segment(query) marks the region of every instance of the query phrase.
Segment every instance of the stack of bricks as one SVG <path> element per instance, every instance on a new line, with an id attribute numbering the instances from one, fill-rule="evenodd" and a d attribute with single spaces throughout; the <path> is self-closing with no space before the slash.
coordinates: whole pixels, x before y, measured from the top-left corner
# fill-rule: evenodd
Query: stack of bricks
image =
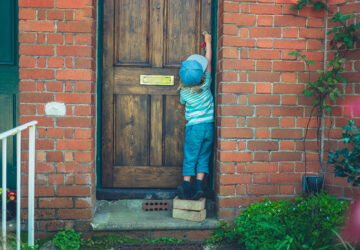
<path id="1" fill-rule="evenodd" d="M 182 200 L 177 198 L 179 197 L 175 197 L 173 200 L 173 218 L 181 219 L 186 220 L 197 222 L 200 222 L 206 219 L 206 212 L 205 205 L 206 199 L 204 198 L 199 199 L 201 200 Z"/>
<path id="2" fill-rule="evenodd" d="M 39 235 L 65 228 L 74 228 L 81 231 L 88 231 L 90 227 L 89 223 L 93 215 L 95 203 L 95 127 L 96 59 L 96 1 L 88 0 L 19 0 L 19 51 L 20 81 L 19 85 L 20 93 L 20 124 L 33 120 L 38 120 L 36 144 L 36 181 L 35 196 L 36 229 Z M 57 107 L 64 107 L 63 112 L 59 108 L 56 113 L 47 113 L 45 106 L 52 102 L 56 102 Z M 23 193 L 27 195 L 26 179 L 24 174 L 23 183 Z M 23 154 L 23 167 L 26 174 L 26 154 Z M 26 218 L 27 214 L 23 213 L 22 218 Z M 23 146 L 28 142 L 23 141 Z M 25 207 L 27 202 L 22 202 Z"/>

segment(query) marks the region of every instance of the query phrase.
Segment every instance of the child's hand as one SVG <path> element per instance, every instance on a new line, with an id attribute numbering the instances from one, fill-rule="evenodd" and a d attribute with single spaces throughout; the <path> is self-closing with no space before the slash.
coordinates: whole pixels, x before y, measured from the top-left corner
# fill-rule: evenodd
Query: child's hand
<path id="1" fill-rule="evenodd" d="M 211 44 L 212 36 L 208 33 L 207 32 L 204 36 L 205 42 L 207 44 Z"/>

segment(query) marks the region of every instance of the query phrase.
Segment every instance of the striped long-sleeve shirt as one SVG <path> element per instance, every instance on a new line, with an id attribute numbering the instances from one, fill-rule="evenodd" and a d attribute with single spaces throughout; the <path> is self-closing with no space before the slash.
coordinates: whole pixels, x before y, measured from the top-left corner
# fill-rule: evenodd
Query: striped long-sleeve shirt
<path id="1" fill-rule="evenodd" d="M 207 123 L 214 122 L 214 103 L 212 94 L 210 89 L 211 83 L 211 75 L 209 72 L 205 72 L 205 76 L 206 78 L 204 82 L 200 87 L 204 91 L 198 93 L 190 88 L 183 88 L 180 92 L 180 103 L 185 105 L 185 117 L 188 122 L 187 122 L 186 126 L 202 123 Z"/>

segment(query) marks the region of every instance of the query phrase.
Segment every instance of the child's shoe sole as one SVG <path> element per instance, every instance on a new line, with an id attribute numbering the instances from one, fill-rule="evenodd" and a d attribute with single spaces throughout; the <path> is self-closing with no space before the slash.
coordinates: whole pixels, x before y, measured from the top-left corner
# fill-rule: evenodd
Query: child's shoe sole
<path id="1" fill-rule="evenodd" d="M 193 195 L 192 200 L 198 200 L 204 196 L 204 192 L 201 190 L 197 190 L 199 191 L 195 191 L 197 192 Z"/>

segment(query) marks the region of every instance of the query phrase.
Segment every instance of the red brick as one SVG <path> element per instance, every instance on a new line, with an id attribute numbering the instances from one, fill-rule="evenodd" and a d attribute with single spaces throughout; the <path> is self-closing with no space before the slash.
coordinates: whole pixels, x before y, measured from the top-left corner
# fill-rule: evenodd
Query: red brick
<path id="1" fill-rule="evenodd" d="M 255 63 L 254 61 L 244 60 L 224 60 L 223 62 L 222 60 L 221 67 L 225 70 L 254 70 L 255 68 Z"/>
<path id="2" fill-rule="evenodd" d="M 87 46 L 57 46 L 57 55 L 60 56 L 72 56 L 85 57 L 89 57 L 91 56 L 92 48 Z"/>
<path id="3" fill-rule="evenodd" d="M 56 217 L 55 213 L 55 209 L 35 209 L 35 218 L 36 220 L 49 219 L 55 219 Z M 21 216 L 22 219 L 27 219 L 27 213 L 23 214 Z"/>
<path id="4" fill-rule="evenodd" d="M 255 152 L 254 155 L 254 161 L 268 162 L 270 160 L 270 156 L 269 152 Z"/>
<path id="5" fill-rule="evenodd" d="M 75 152 L 75 161 L 80 162 L 91 162 L 93 160 L 92 157 L 92 153 L 90 152 Z"/>
<path id="6" fill-rule="evenodd" d="M 267 14 L 272 15 L 278 15 L 282 14 L 282 7 L 281 5 L 265 4 L 252 4 L 250 7 L 250 13 L 254 14 L 265 15 Z"/>
<path id="7" fill-rule="evenodd" d="M 220 168 L 220 172 L 223 173 L 235 173 L 235 164 L 233 163 L 221 163 Z"/>
<path id="8" fill-rule="evenodd" d="M 294 185 L 281 185 L 280 184 L 279 189 L 280 194 L 295 194 L 294 191 Z"/>
<path id="9" fill-rule="evenodd" d="M 56 101 L 61 102 L 68 104 L 90 104 L 91 102 L 91 94 L 87 93 L 60 93 L 56 95 Z"/>
<path id="10" fill-rule="evenodd" d="M 54 0 L 21 0 L 18 5 L 20 6 L 18 7 L 22 7 L 39 8 L 53 8 L 54 6 Z"/>
<path id="11" fill-rule="evenodd" d="M 272 62 L 270 61 L 257 61 L 256 66 L 256 71 L 271 71 L 272 67 Z M 271 90 L 267 92 L 262 92 L 265 93 L 271 93 Z M 258 84 L 256 87 L 258 88 Z"/>
<path id="12" fill-rule="evenodd" d="M 279 174 L 275 173 L 271 173 L 270 176 L 270 182 L 273 183 L 300 183 L 301 181 L 301 174 L 299 173 L 284 174 L 282 173 Z"/>
<path id="13" fill-rule="evenodd" d="M 272 129 L 272 138 L 277 139 L 298 139 L 302 138 L 302 130 L 298 129 Z"/>
<path id="14" fill-rule="evenodd" d="M 39 202 L 39 207 L 42 208 L 72 208 L 73 206 L 73 202 L 72 198 L 40 198 L 38 202 Z"/>
<path id="15" fill-rule="evenodd" d="M 246 84 L 242 83 L 240 84 L 234 83 L 222 83 L 220 86 L 221 93 L 253 93 L 255 88 L 255 85 L 253 84 Z"/>
<path id="16" fill-rule="evenodd" d="M 20 93 L 20 102 L 23 103 L 45 103 L 50 102 L 54 100 L 54 95 L 49 93 Z"/>
<path id="17" fill-rule="evenodd" d="M 82 9 L 86 7 L 88 3 L 88 1 L 86 0 L 68 1 L 69 0 L 57 0 L 56 3 L 56 7 L 60 9 Z"/>
<path id="18" fill-rule="evenodd" d="M 34 68 L 36 64 L 36 59 L 34 57 L 26 56 L 20 56 L 19 62 L 19 66 L 23 68 Z"/>
<path id="19" fill-rule="evenodd" d="M 274 40 L 274 48 L 281 49 L 293 49 L 291 50 L 297 49 L 304 50 L 306 46 L 306 41 L 304 40 L 285 39 L 284 39 L 280 39 L 278 40 Z"/>
<path id="20" fill-rule="evenodd" d="M 91 219 L 92 217 L 92 210 L 90 209 L 59 209 L 57 214 L 59 219 L 77 219 L 75 220 L 82 219 Z"/>
<path id="21" fill-rule="evenodd" d="M 36 105 L 28 104 L 20 104 L 20 106 L 19 111 L 20 115 L 30 115 L 28 114 L 32 115 L 36 114 Z"/>
<path id="22" fill-rule="evenodd" d="M 256 16 L 254 15 L 248 15 L 230 14 L 226 14 L 225 16 L 224 14 L 223 20 L 224 24 L 236 24 L 242 26 L 250 26 L 255 25 L 256 21 Z"/>
<path id="23" fill-rule="evenodd" d="M 295 119 L 293 118 L 280 118 L 280 127 L 284 128 L 291 127 L 295 127 Z"/>
<path id="24" fill-rule="evenodd" d="M 248 185 L 247 188 L 247 193 L 250 195 L 264 195 L 277 194 L 278 192 L 278 186 L 276 185 Z"/>
<path id="25" fill-rule="evenodd" d="M 218 213 L 219 219 L 234 219 L 235 217 L 235 210 L 233 209 L 224 209 L 220 208 Z"/>
<path id="26" fill-rule="evenodd" d="M 226 116 L 227 115 L 233 116 L 236 115 L 252 115 L 254 110 L 254 108 L 253 107 L 241 106 L 225 106 L 221 107 L 221 114 Z"/>
<path id="27" fill-rule="evenodd" d="M 271 59 L 273 60 L 280 59 L 280 50 L 266 50 L 252 49 L 250 50 L 249 51 L 249 58 L 252 59 L 260 59 L 262 60 Z"/>
<path id="28" fill-rule="evenodd" d="M 248 141 L 247 146 L 248 150 L 263 151 L 274 151 L 278 150 L 279 147 L 278 142 L 274 141 Z"/>
<path id="29" fill-rule="evenodd" d="M 19 9 L 19 11 L 18 16 L 19 20 L 35 20 L 36 16 L 36 11 L 33 9 Z"/>
<path id="30" fill-rule="evenodd" d="M 306 23 L 306 18 L 304 17 L 285 16 L 275 16 L 274 19 L 274 25 L 280 27 L 293 27 L 291 26 L 300 27 L 305 27 Z"/>
<path id="31" fill-rule="evenodd" d="M 20 33 L 19 36 L 19 42 L 22 43 L 35 43 L 35 34 L 33 33 Z"/>
<path id="32" fill-rule="evenodd" d="M 276 61 L 278 62 L 273 62 L 273 70 L 276 71 L 288 71 L 292 72 L 296 71 L 296 72 L 300 71 L 304 71 L 305 70 L 305 66 L 303 62 L 298 62 L 280 61 Z"/>
<path id="33" fill-rule="evenodd" d="M 255 174 L 253 177 L 253 183 L 256 184 L 269 184 L 269 178 L 268 174 Z"/>
<path id="34" fill-rule="evenodd" d="M 90 196 L 90 187 L 86 186 L 58 186 L 57 191 L 57 195 L 60 196 Z"/>
<path id="35" fill-rule="evenodd" d="M 35 196 L 39 197 L 40 196 L 54 196 L 55 192 L 54 191 L 54 187 L 42 186 L 35 186 Z M 27 197 L 27 193 L 26 191 L 26 195 Z"/>
<path id="36" fill-rule="evenodd" d="M 250 28 L 250 37 L 260 37 L 265 38 L 263 37 L 270 38 L 280 38 L 281 36 L 281 30 L 280 28 L 266 27 L 258 27 L 254 28 Z"/>
<path id="37" fill-rule="evenodd" d="M 87 140 L 86 141 L 80 140 L 58 140 L 56 145 L 56 149 L 61 150 L 91 150 L 92 146 L 92 145 L 91 141 Z"/>
<path id="38" fill-rule="evenodd" d="M 273 107 L 273 116 L 303 116 L 304 112 L 304 109 L 301 107 Z"/>
<path id="39" fill-rule="evenodd" d="M 258 39 L 257 42 L 257 44 L 256 44 L 258 48 L 272 48 L 273 46 L 273 40 L 271 39 Z"/>
<path id="40" fill-rule="evenodd" d="M 19 74 L 20 79 L 53 79 L 54 77 L 54 71 L 49 69 L 28 69 L 20 68 L 19 73 Z"/>
<path id="41" fill-rule="evenodd" d="M 281 141 L 280 144 L 280 150 L 283 151 L 283 150 L 288 151 L 295 150 L 295 145 L 294 141 Z"/>
<path id="42" fill-rule="evenodd" d="M 219 190 L 219 195 L 235 195 L 235 185 L 229 185 L 223 186 L 225 185 L 220 185 Z"/>
<path id="43" fill-rule="evenodd" d="M 251 152 L 222 152 L 220 155 L 220 161 L 233 162 L 233 161 L 238 162 L 245 162 L 252 161 L 253 157 Z"/>
<path id="44" fill-rule="evenodd" d="M 283 29 L 283 37 L 286 38 L 297 38 L 299 37 L 299 33 L 298 28 L 287 28 Z"/>
<path id="45" fill-rule="evenodd" d="M 64 12 L 65 11 L 56 9 L 54 10 L 47 10 L 47 19 L 50 20 L 63 20 L 64 18 Z"/>
<path id="46" fill-rule="evenodd" d="M 228 185 L 235 184 L 247 184 L 251 183 L 252 179 L 252 176 L 248 174 L 244 174 L 238 175 L 230 174 L 232 175 L 221 175 L 220 178 L 220 184 Z"/>
<path id="47" fill-rule="evenodd" d="M 19 22 L 19 31 L 40 32 L 54 32 L 55 28 L 55 26 L 54 22 L 35 21 L 21 20 Z"/>
<path id="48" fill-rule="evenodd" d="M 228 36 L 230 37 L 224 37 L 223 40 L 223 45 L 226 46 L 247 47 L 255 47 L 255 40 L 253 39 L 249 39 L 236 37 L 232 37 Z"/>
<path id="49" fill-rule="evenodd" d="M 89 22 L 59 22 L 58 25 L 57 31 L 60 32 L 81 33 L 92 33 L 93 31 L 93 24 Z"/>
<path id="50" fill-rule="evenodd" d="M 249 72 L 248 75 L 249 82 L 279 82 L 280 80 L 280 73 L 264 72 Z"/>
<path id="51" fill-rule="evenodd" d="M 239 12 L 239 3 L 232 3 L 224 2 L 223 8 L 224 12 Z"/>
<path id="52" fill-rule="evenodd" d="M 258 139 L 266 139 L 270 138 L 270 130 L 268 129 L 256 129 L 255 132 L 255 138 Z"/>
<path id="53" fill-rule="evenodd" d="M 220 145 L 218 146 L 220 150 L 223 150 L 221 151 L 226 150 L 224 151 L 229 150 L 227 151 L 231 150 L 235 150 L 237 149 L 237 145 L 236 141 L 220 141 L 219 143 Z"/>
<path id="54" fill-rule="evenodd" d="M 252 138 L 253 136 L 253 134 L 252 129 L 248 128 L 221 128 L 219 137 L 224 138 Z"/>
<path id="55" fill-rule="evenodd" d="M 238 27 L 235 25 L 224 25 L 223 27 L 223 31 L 224 35 L 237 35 L 238 33 Z"/>
<path id="56" fill-rule="evenodd" d="M 46 154 L 46 160 L 49 162 L 62 162 L 63 160 L 63 153 L 60 151 L 48 151 Z"/>
<path id="57" fill-rule="evenodd" d="M 264 173 L 273 172 L 277 172 L 278 167 L 277 163 L 265 162 L 267 163 L 246 163 L 246 172 L 249 173 Z"/>
<path id="58" fill-rule="evenodd" d="M 280 96 L 278 95 L 250 95 L 248 100 L 249 104 L 280 104 Z"/>
<path id="59" fill-rule="evenodd" d="M 285 94 L 300 94 L 302 93 L 304 89 L 304 85 L 300 84 L 287 84 L 281 83 L 283 84 L 274 84 L 274 93 Z"/>
<path id="60" fill-rule="evenodd" d="M 75 58 L 75 68 L 82 69 L 92 69 L 94 67 L 95 63 L 93 59 L 85 58 Z"/>
<path id="61" fill-rule="evenodd" d="M 248 117 L 247 122 L 248 127 L 278 127 L 279 123 L 278 119 L 276 118 L 249 118 Z"/>
<path id="62" fill-rule="evenodd" d="M 299 152 L 271 152 L 271 161 L 301 161 L 302 159 L 302 154 Z"/>
<path id="63" fill-rule="evenodd" d="M 270 107 L 266 107 L 258 106 L 256 109 L 256 115 L 259 116 L 270 116 L 271 112 L 271 108 Z"/>
<path id="64" fill-rule="evenodd" d="M 91 208 L 92 206 L 92 205 L 90 201 L 91 200 L 85 199 L 76 199 L 75 202 L 75 208 Z"/>
<path id="65" fill-rule="evenodd" d="M 240 207 L 244 206 L 245 207 L 250 205 L 251 201 L 250 197 L 246 197 L 238 198 L 233 197 L 231 198 L 220 198 L 219 201 L 219 206 L 222 207 Z"/>
<path id="66" fill-rule="evenodd" d="M 51 68 L 63 68 L 64 66 L 64 60 L 63 58 L 53 57 L 49 57 L 48 60 L 48 67 Z"/>
<path id="67" fill-rule="evenodd" d="M 76 174 L 75 177 L 75 184 L 78 185 L 82 185 L 91 184 L 91 178 L 90 174 Z M 81 153 L 79 152 L 75 152 L 75 154 L 77 153 Z"/>
<path id="68" fill-rule="evenodd" d="M 49 34 L 47 34 L 47 43 L 50 44 L 63 44 L 63 34 L 51 33 Z"/>
<path id="69" fill-rule="evenodd" d="M 64 175 L 62 174 L 51 174 L 49 175 L 48 176 L 48 184 L 53 185 L 53 184 L 58 185 L 64 184 Z"/>
<path id="70" fill-rule="evenodd" d="M 57 80 L 88 80 L 86 81 L 92 80 L 92 76 L 93 72 L 90 70 L 58 70 L 56 73 Z"/>

